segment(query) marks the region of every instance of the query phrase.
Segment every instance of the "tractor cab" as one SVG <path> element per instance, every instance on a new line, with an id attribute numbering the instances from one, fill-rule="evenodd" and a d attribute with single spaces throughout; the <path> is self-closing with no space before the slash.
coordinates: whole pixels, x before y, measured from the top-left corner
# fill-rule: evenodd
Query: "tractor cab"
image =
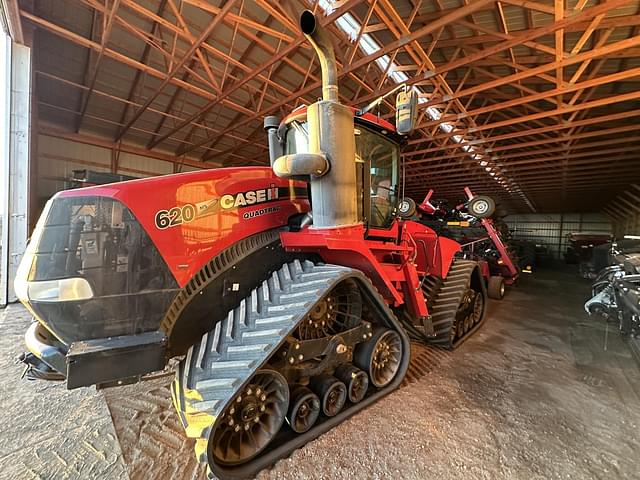
<path id="1" fill-rule="evenodd" d="M 354 121 L 355 157 L 357 176 L 358 208 L 358 217 L 362 219 L 369 229 L 390 229 L 396 216 L 398 205 L 400 201 L 400 149 L 404 138 L 397 134 L 394 126 L 385 120 L 368 113 L 359 116 L 354 108 Z M 309 152 L 309 136 L 306 107 L 301 107 L 285 118 L 278 128 L 285 156 Z"/>

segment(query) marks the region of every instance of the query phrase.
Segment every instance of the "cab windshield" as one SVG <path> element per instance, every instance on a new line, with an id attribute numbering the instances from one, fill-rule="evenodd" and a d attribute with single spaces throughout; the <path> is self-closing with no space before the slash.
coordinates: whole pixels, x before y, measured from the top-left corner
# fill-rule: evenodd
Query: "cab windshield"
<path id="1" fill-rule="evenodd" d="M 398 201 L 399 180 L 398 176 L 399 150 L 398 145 L 381 135 L 359 125 L 355 126 L 356 163 L 358 170 L 359 192 L 369 187 L 370 195 L 370 202 L 363 198 L 360 199 L 361 208 L 365 207 L 368 212 L 363 216 L 368 223 L 370 227 L 383 228 L 389 228 L 393 221 Z M 285 154 L 304 153 L 308 152 L 308 130 L 306 122 L 293 121 L 287 126 L 285 141 Z M 363 174 L 368 171 L 367 176 Z"/>

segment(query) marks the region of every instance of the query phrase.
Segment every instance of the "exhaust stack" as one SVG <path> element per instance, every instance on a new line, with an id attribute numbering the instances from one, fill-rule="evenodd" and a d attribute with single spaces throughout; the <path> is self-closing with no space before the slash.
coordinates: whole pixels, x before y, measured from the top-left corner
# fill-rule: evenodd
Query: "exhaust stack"
<path id="1" fill-rule="evenodd" d="M 300 21 L 300 27 L 302 32 L 312 45 L 319 59 L 322 75 L 322 84 L 323 100 L 328 101 L 339 102 L 338 97 L 338 90 L 337 79 L 338 81 L 337 69 L 333 45 L 329 39 L 326 31 L 319 25 L 315 16 L 311 11 L 306 10 L 301 14 Z"/>
<path id="2" fill-rule="evenodd" d="M 323 99 L 309 106 L 307 110 L 307 116 L 309 140 L 309 157 L 298 162 L 288 159 L 290 165 L 297 165 L 293 170 L 302 171 L 301 164 L 322 163 L 310 161 L 313 155 L 326 159 L 328 166 L 321 174 L 310 175 L 312 207 L 313 211 L 313 228 L 329 228 L 358 224 L 361 220 L 358 216 L 355 152 L 354 115 L 351 109 L 339 103 L 337 82 L 338 78 L 334 50 L 328 35 L 311 11 L 305 10 L 300 17 L 300 28 L 314 48 L 319 59 L 322 71 Z M 283 163 L 276 161 L 273 169 Z"/>

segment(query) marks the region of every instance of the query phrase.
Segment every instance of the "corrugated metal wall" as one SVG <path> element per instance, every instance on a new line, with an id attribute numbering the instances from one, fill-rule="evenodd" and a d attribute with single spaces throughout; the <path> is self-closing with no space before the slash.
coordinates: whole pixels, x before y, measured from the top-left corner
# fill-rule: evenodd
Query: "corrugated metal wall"
<path id="1" fill-rule="evenodd" d="M 612 233 L 612 226 L 610 220 L 605 215 L 598 213 L 572 213 L 570 214 L 528 214 L 510 215 L 504 218 L 514 238 L 532 241 L 536 243 L 545 245 L 552 256 L 557 259 L 562 259 L 567 246 L 567 234 L 577 232 Z"/>
<path id="2" fill-rule="evenodd" d="M 51 195 L 65 188 L 65 183 L 71 176 L 73 170 L 86 169 L 101 172 L 111 172 L 112 153 L 110 149 L 46 135 L 39 133 L 37 149 L 39 182 L 38 183 L 38 198 L 43 204 Z M 146 177 L 173 173 L 173 164 L 167 161 L 142 156 L 124 152 L 120 152 L 117 161 L 118 167 L 116 173 L 139 177 Z M 182 165 L 180 171 L 189 171 L 198 170 L 197 167 Z"/>
<path id="3" fill-rule="evenodd" d="M 640 213 L 633 213 L 635 214 L 630 214 L 621 219 L 614 220 L 613 225 L 613 231 L 617 238 L 621 238 L 625 235 L 640 235 Z"/>

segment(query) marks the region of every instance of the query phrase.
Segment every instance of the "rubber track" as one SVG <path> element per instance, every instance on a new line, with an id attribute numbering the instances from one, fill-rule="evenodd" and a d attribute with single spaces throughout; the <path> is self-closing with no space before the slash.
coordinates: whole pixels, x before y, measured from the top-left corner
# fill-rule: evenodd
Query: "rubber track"
<path id="1" fill-rule="evenodd" d="M 429 311 L 431 311 L 433 307 L 433 304 L 442 286 L 443 282 L 439 277 L 433 276 L 425 276 L 422 282 L 422 288 Z"/>
<path id="2" fill-rule="evenodd" d="M 268 230 L 240 240 L 213 258 L 199 270 L 174 299 L 161 323 L 162 330 L 169 336 L 181 314 L 192 298 L 202 292 L 203 288 L 231 268 L 238 262 L 255 252 L 278 240 L 279 236 L 278 230 Z"/>
<path id="3" fill-rule="evenodd" d="M 283 266 L 255 289 L 211 331 L 206 334 L 189 350 L 185 359 L 180 363 L 176 379 L 172 385 L 172 396 L 187 435 L 196 439 L 196 456 L 200 462 L 207 463 L 207 442 L 215 420 L 227 404 L 251 377 L 272 354 L 305 316 L 313 305 L 338 283 L 353 273 L 351 268 L 333 265 L 315 265 L 309 261 L 301 262 L 296 260 Z"/>
<path id="4" fill-rule="evenodd" d="M 459 259 L 455 259 L 432 304 L 431 315 L 436 336 L 430 339 L 430 343 L 445 348 L 452 349 L 456 347 L 472 334 L 482 322 L 479 323 L 466 333 L 462 338 L 458 338 L 452 343 L 450 337 L 450 333 L 455 320 L 457 311 L 466 291 L 469 287 L 472 273 L 478 264 L 474 261 Z"/>

